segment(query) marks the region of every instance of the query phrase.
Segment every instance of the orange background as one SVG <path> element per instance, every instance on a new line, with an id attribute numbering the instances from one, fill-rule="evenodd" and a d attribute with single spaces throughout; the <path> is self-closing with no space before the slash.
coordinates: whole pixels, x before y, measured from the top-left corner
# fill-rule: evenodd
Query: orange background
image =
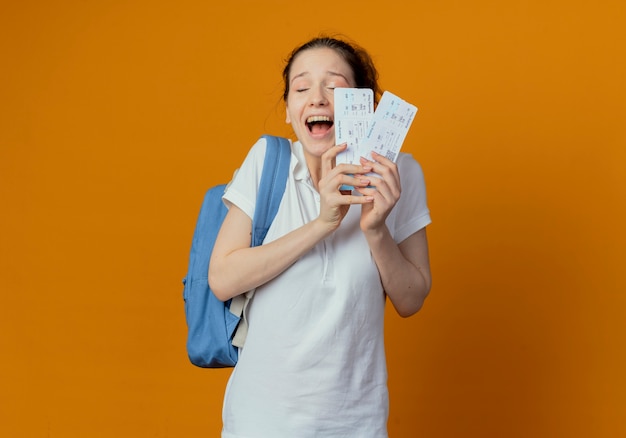
<path id="1" fill-rule="evenodd" d="M 196 217 L 205 188 L 227 180 L 261 133 L 289 135 L 281 102 L 280 70 L 290 49 L 321 31 L 342 32 L 371 50 L 380 70 L 383 86 L 421 108 L 404 147 L 424 165 L 433 223 L 429 228 L 434 288 L 421 313 L 406 321 L 388 312 L 387 331 L 391 398 L 390 431 L 391 437 L 614 437 L 626 435 L 626 207 L 626 79 L 624 33 L 626 13 L 623 1 L 501 1 L 323 2 L 104 1 L 5 2 L 0 8 L 0 436 L 13 437 L 180 437 L 219 436 L 221 401 L 229 370 L 202 370 L 188 364 L 181 285 Z"/>

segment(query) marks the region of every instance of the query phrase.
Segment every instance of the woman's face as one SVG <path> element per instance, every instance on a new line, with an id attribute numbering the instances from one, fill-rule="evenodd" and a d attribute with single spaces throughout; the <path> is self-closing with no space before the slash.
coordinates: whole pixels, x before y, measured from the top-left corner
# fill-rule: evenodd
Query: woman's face
<path id="1" fill-rule="evenodd" d="M 334 117 L 334 88 L 341 87 L 355 87 L 354 75 L 350 67 L 335 50 L 328 48 L 317 48 L 307 50 L 299 54 L 293 61 L 289 76 L 289 89 L 286 105 L 286 121 L 291 124 L 294 132 L 308 154 L 318 157 L 335 144 L 335 138 L 333 121 Z"/>

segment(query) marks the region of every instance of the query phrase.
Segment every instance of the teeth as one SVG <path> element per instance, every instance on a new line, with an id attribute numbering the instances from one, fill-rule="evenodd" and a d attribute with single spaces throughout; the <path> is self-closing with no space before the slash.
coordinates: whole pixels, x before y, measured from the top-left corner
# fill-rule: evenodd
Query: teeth
<path id="1" fill-rule="evenodd" d="M 326 116 L 311 116 L 307 119 L 307 123 L 324 122 L 329 122 L 331 121 L 330 117 Z"/>

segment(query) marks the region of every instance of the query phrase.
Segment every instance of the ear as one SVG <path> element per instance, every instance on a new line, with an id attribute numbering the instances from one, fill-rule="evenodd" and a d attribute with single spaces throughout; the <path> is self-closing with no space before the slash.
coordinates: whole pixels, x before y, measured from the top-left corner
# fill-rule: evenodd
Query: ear
<path id="1" fill-rule="evenodd" d="M 291 123 L 288 107 L 287 106 L 285 110 L 286 114 L 286 123 L 289 124 Z"/>

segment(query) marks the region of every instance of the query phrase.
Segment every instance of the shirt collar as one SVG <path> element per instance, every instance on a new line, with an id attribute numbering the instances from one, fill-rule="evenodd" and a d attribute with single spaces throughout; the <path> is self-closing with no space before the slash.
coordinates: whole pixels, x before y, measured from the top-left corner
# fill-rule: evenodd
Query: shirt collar
<path id="1" fill-rule="evenodd" d="M 292 148 L 293 154 L 296 158 L 295 163 L 292 163 L 293 173 L 295 180 L 306 180 L 310 178 L 302 144 L 298 141 L 295 141 Z"/>

